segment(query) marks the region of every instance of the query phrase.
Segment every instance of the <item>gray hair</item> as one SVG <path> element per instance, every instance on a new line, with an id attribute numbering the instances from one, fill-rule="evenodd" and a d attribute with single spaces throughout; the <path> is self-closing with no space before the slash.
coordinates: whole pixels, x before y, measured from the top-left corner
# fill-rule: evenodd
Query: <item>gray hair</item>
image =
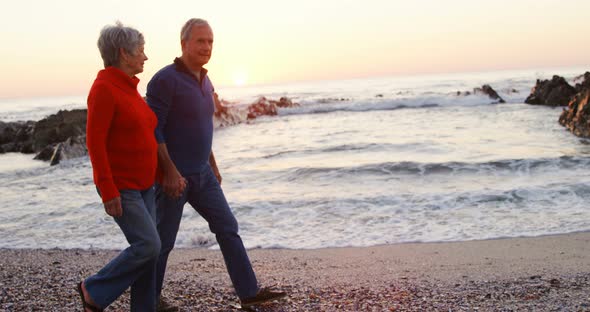
<path id="1" fill-rule="evenodd" d="M 101 30 L 97 45 L 104 63 L 105 68 L 109 66 L 116 66 L 120 64 L 120 48 L 122 48 L 128 53 L 132 55 L 136 55 L 137 48 L 145 43 L 143 34 L 133 28 L 125 26 L 118 20 L 115 25 L 107 25 Z"/>
<path id="2" fill-rule="evenodd" d="M 206 26 L 210 27 L 209 23 L 206 20 L 198 18 L 191 18 L 184 24 L 181 30 L 181 34 L 180 35 L 181 41 L 184 41 L 189 39 L 193 26 Z"/>

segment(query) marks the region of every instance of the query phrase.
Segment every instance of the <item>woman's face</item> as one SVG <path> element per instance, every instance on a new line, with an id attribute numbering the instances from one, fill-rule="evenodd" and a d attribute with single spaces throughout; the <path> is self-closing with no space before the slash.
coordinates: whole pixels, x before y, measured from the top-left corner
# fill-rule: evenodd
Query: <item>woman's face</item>
<path id="1" fill-rule="evenodd" d="M 138 46 L 136 50 L 133 54 L 129 54 L 125 53 L 124 61 L 129 69 L 129 73 L 133 75 L 132 76 L 143 72 L 144 62 L 149 58 L 145 55 L 144 48 L 144 44 Z"/>

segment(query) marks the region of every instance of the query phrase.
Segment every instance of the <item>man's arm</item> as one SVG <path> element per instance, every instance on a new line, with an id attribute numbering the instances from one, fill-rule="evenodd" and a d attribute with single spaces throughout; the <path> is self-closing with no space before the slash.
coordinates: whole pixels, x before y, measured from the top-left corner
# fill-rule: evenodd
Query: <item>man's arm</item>
<path id="1" fill-rule="evenodd" d="M 170 157 L 167 148 L 164 133 L 164 129 L 167 122 L 169 110 L 172 104 L 175 87 L 173 82 L 169 79 L 157 75 L 152 78 L 148 84 L 146 92 L 146 101 L 155 114 L 158 120 L 158 124 L 155 130 L 155 136 L 158 143 L 158 165 L 161 176 L 161 184 L 166 194 L 171 197 L 176 198 L 182 194 L 186 185 L 186 181 L 179 172 Z"/>
<path id="2" fill-rule="evenodd" d="M 186 186 L 186 181 L 179 172 L 170 157 L 165 143 L 159 143 L 158 146 L 158 163 L 160 167 L 162 174 L 162 186 L 166 194 L 171 197 L 176 198 L 181 196 Z"/>
<path id="3" fill-rule="evenodd" d="M 222 181 L 222 179 L 219 170 L 217 166 L 216 161 L 212 150 L 210 154 L 209 161 L 210 165 L 216 177 L 219 182 L 220 185 Z"/>

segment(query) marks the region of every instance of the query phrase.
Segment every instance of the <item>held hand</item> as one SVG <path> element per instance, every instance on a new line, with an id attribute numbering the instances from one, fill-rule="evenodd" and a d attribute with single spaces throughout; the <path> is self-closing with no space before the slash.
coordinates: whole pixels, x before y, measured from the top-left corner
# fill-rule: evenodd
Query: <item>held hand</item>
<path id="1" fill-rule="evenodd" d="M 180 197 L 184 191 L 186 184 L 186 180 L 182 177 L 178 171 L 171 171 L 164 175 L 163 179 L 162 184 L 164 191 L 169 197 L 176 198 Z"/>
<path id="2" fill-rule="evenodd" d="M 187 186 L 188 182 L 185 178 L 181 176 L 179 182 L 179 190 L 178 197 L 180 197 L 184 191 Z"/>
<path id="3" fill-rule="evenodd" d="M 122 210 L 121 201 L 120 197 L 116 197 L 116 198 L 104 203 L 105 210 L 107 214 L 113 217 L 121 217 L 123 212 Z"/>

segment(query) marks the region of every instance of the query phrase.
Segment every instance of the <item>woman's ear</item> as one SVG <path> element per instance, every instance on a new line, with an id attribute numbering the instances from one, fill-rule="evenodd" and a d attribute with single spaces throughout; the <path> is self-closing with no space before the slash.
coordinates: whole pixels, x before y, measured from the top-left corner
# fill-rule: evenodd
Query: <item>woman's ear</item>
<path id="1" fill-rule="evenodd" d="M 126 49 L 120 48 L 119 47 L 120 59 L 120 60 L 126 62 L 124 63 L 129 63 L 127 62 L 129 55 L 125 50 Z"/>

